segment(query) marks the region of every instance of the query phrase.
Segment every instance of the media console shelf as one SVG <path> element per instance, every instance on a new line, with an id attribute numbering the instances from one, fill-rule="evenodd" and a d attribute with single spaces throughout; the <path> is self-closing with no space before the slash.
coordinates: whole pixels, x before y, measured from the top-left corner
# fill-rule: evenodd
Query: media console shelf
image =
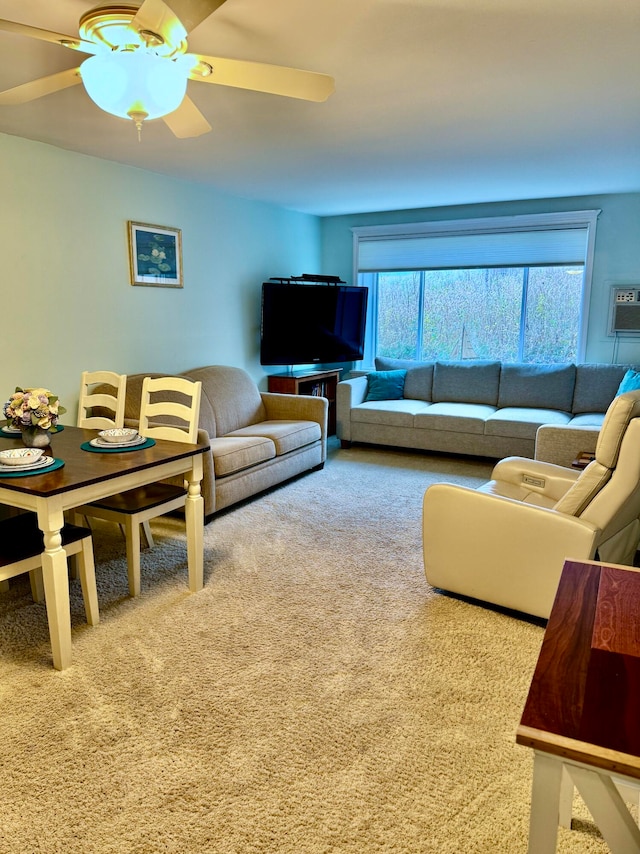
<path id="1" fill-rule="evenodd" d="M 302 371 L 283 374 L 268 375 L 268 392 L 295 394 L 326 397 L 329 401 L 328 420 L 328 435 L 334 435 L 336 430 L 336 389 L 342 369 L 324 371 Z"/>

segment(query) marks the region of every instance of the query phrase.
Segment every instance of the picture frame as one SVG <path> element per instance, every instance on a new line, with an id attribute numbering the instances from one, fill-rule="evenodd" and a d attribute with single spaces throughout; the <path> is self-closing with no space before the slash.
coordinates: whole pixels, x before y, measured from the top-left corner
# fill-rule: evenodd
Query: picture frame
<path id="1" fill-rule="evenodd" d="M 172 288 L 183 288 L 181 229 L 171 227 L 128 221 L 128 239 L 129 245 L 130 279 L 132 285 Z"/>

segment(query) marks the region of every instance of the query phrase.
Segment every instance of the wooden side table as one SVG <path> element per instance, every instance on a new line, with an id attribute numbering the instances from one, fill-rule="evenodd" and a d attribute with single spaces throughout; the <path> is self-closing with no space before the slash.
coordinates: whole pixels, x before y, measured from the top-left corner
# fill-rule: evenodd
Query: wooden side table
<path id="1" fill-rule="evenodd" d="M 566 560 L 515 741 L 535 750 L 528 854 L 551 854 L 556 851 L 558 824 L 571 827 L 571 806 L 574 785 L 579 791 L 613 854 L 640 852 L 640 832 L 620 793 L 634 793 L 637 804 L 640 773 L 640 572 L 630 567 Z"/>
<path id="2" fill-rule="evenodd" d="M 334 435 L 336 431 L 336 389 L 342 369 L 322 371 L 303 371 L 284 374 L 268 375 L 268 391 L 287 394 L 297 394 L 319 396 L 327 398 L 329 403 L 328 412 L 328 435 Z"/>
<path id="3" fill-rule="evenodd" d="M 595 452 L 582 451 L 581 450 L 571 464 L 573 468 L 583 469 L 587 467 L 595 458 Z"/>

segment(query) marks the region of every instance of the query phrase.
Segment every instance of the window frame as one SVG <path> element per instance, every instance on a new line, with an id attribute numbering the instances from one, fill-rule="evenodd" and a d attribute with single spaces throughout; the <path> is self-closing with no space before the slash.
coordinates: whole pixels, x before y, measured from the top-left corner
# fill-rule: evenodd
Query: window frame
<path id="1" fill-rule="evenodd" d="M 464 234 L 482 234 L 574 228 L 586 230 L 586 239 L 583 283 L 577 344 L 577 361 L 581 363 L 585 359 L 595 244 L 597 218 L 601 211 L 597 209 L 561 212 L 408 223 L 368 226 L 356 226 L 351 228 L 353 245 L 353 282 L 359 282 L 361 273 L 359 266 L 360 242 L 368 240 L 460 236 Z M 360 364 L 372 364 L 375 356 L 375 319 L 377 315 L 377 295 L 374 288 L 370 293 L 364 358 Z M 373 280 L 374 273 L 363 273 L 365 277 L 370 274 Z"/>

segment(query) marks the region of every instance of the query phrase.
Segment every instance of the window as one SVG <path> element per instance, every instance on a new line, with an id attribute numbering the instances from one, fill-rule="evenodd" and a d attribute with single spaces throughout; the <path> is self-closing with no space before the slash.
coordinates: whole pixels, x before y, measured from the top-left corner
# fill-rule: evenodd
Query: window
<path id="1" fill-rule="evenodd" d="M 493 359 L 512 362 L 566 362 L 583 360 L 595 226 L 597 210 L 570 213 L 354 229 L 356 266 L 359 284 L 369 287 L 371 297 L 366 358 L 370 363 L 375 355 L 418 360 L 449 359 Z"/>
<path id="2" fill-rule="evenodd" d="M 377 296 L 377 309 L 374 332 L 377 355 L 397 358 L 422 360 L 479 358 L 516 362 L 567 362 L 576 361 L 583 281 L 583 266 L 543 267 L 497 268 L 379 273 L 370 278 Z"/>

